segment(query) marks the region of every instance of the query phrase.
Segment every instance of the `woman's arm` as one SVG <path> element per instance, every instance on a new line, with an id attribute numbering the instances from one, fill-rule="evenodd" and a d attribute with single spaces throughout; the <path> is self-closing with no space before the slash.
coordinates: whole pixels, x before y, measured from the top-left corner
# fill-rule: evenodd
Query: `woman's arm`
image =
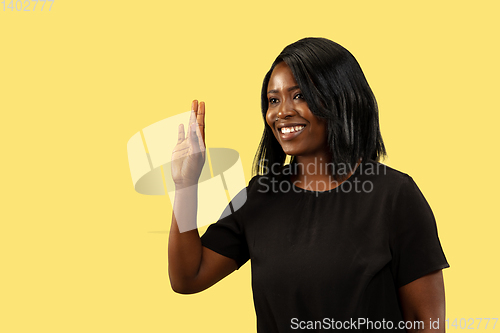
<path id="1" fill-rule="evenodd" d="M 408 330 L 408 332 L 445 332 L 445 296 L 442 269 L 424 276 L 399 288 L 399 296 L 404 319 L 407 322 L 421 321 L 425 324 L 425 329 L 416 329 Z M 435 327 L 430 327 L 430 322 L 434 323 Z M 435 322 L 439 320 L 439 328 Z"/>
<path id="2" fill-rule="evenodd" d="M 237 265 L 234 260 L 221 255 L 201 245 L 201 241 L 197 229 L 181 233 L 179 231 L 174 213 L 172 216 L 172 224 L 169 237 L 168 253 L 169 265 L 169 274 L 171 286 L 176 293 L 187 294 L 197 293 L 206 289 L 214 284 L 237 269 Z"/>
<path id="3" fill-rule="evenodd" d="M 168 247 L 169 275 L 172 288 L 175 292 L 186 294 L 199 292 L 211 286 L 235 270 L 237 266 L 235 261 L 210 250 L 202 246 L 201 241 L 196 225 L 197 199 L 198 181 L 205 159 L 205 139 L 204 130 L 205 104 L 193 100 L 192 107 L 193 113 L 190 120 L 187 137 L 185 136 L 183 124 L 179 126 L 178 142 L 172 155 L 172 175 L 176 189 Z M 183 226 L 182 230 L 189 230 L 180 233 L 179 222 Z"/>

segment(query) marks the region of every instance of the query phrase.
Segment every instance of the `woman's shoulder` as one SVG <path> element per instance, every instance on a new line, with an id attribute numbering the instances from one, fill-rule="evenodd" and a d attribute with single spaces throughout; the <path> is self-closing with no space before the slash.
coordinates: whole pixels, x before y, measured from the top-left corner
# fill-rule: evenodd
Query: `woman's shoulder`
<path id="1" fill-rule="evenodd" d="M 412 177 L 408 174 L 400 170 L 398 170 L 383 163 L 370 159 L 368 159 L 360 164 L 356 170 L 356 174 L 361 175 L 382 177 L 389 181 L 406 181 Z"/>
<path id="2" fill-rule="evenodd" d="M 254 175 L 249 182 L 249 183 L 247 187 L 247 191 L 252 192 L 257 192 L 262 193 L 263 191 L 261 190 L 266 189 L 274 184 L 284 180 L 283 176 L 268 174 L 257 174 L 259 175 Z"/>
<path id="3" fill-rule="evenodd" d="M 363 180 L 372 182 L 375 188 L 393 193 L 394 194 L 398 193 L 403 190 L 417 187 L 413 179 L 409 174 L 394 168 L 375 160 L 369 159 L 362 163 L 361 163 L 356 171 L 355 175 L 363 178 Z"/>

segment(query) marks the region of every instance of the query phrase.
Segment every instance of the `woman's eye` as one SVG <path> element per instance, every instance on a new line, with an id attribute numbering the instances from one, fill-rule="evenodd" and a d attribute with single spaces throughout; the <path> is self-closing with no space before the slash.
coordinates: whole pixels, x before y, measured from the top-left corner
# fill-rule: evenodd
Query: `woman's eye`
<path id="1" fill-rule="evenodd" d="M 270 98 L 269 101 L 270 104 L 274 104 L 278 102 L 278 99 L 276 98 Z"/>
<path id="2" fill-rule="evenodd" d="M 293 97 L 296 99 L 304 99 L 303 95 L 300 93 L 297 94 Z"/>

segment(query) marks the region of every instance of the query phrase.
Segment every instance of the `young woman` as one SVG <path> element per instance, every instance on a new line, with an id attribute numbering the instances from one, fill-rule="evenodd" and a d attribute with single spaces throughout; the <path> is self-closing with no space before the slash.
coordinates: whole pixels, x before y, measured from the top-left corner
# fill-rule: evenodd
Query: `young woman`
<path id="1" fill-rule="evenodd" d="M 208 288 L 238 268 L 250 259 L 252 263 L 252 282 L 258 332 L 290 332 L 302 329 L 319 331 L 323 329 L 413 331 L 444 331 L 445 302 L 442 269 L 449 266 L 441 248 L 432 211 L 411 177 L 378 162 L 386 153 L 380 132 L 376 101 L 357 61 L 347 50 L 332 41 L 321 38 L 305 38 L 286 47 L 276 59 L 264 79 L 261 98 L 265 129 L 254 163 L 255 175 L 240 195 L 247 198 L 242 207 L 211 225 L 201 239 L 197 230 L 180 233 L 176 221 L 196 225 L 196 185 L 204 160 L 204 103 L 192 102 L 193 114 L 186 138 L 182 124 L 179 128 L 179 141 L 173 153 L 172 173 L 177 189 L 169 241 L 169 272 L 172 288 L 179 293 L 196 293 Z M 291 163 L 285 165 L 286 155 L 291 156 Z"/>

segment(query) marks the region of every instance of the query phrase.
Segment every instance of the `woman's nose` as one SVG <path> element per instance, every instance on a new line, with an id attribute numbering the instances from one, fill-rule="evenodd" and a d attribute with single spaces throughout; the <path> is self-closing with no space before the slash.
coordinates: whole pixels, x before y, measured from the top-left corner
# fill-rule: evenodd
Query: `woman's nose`
<path id="1" fill-rule="evenodd" d="M 293 107 L 293 103 L 285 100 L 286 101 L 283 101 L 279 107 L 278 112 L 278 118 L 286 119 L 287 118 L 293 116 L 296 112 Z"/>

